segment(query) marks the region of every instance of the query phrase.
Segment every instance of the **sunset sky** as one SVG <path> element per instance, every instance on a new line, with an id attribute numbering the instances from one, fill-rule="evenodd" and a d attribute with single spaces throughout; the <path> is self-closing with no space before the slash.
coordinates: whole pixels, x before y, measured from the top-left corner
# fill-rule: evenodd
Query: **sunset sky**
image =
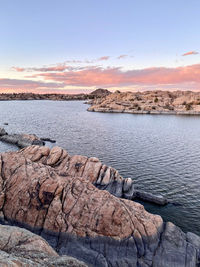
<path id="1" fill-rule="evenodd" d="M 200 90 L 200 0 L 194 0 L 87 0 L 1 0 L 0 12 L 0 92 L 67 92 L 71 93 L 88 92 L 100 87 L 112 90 L 144 90 L 165 89 L 174 90 L 178 89 L 187 90 Z"/>

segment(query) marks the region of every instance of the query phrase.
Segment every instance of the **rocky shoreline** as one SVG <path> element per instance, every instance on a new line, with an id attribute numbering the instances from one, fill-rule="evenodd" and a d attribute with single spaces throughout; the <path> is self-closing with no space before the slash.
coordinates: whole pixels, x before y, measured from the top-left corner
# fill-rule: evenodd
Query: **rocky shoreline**
<path id="1" fill-rule="evenodd" d="M 0 95 L 0 101 L 4 101 L 19 100 L 50 100 L 59 101 L 78 100 L 83 100 L 92 99 L 93 97 L 92 95 L 88 94 L 44 94 L 26 93 L 3 93 L 1 94 Z"/>
<path id="2" fill-rule="evenodd" d="M 159 205 L 163 206 L 167 204 L 168 200 L 164 196 L 148 193 L 141 191 L 135 189 L 133 181 L 131 178 L 123 179 L 116 170 L 112 168 L 102 164 L 97 158 L 93 158 L 94 162 L 94 170 L 96 165 L 98 169 L 101 165 L 103 172 L 101 171 L 95 181 L 93 181 L 94 185 L 101 190 L 107 190 L 112 194 L 118 197 L 134 200 L 135 199 L 143 200 L 149 202 Z M 25 148 L 33 145 L 44 146 L 46 142 L 56 143 L 56 141 L 49 138 L 40 138 L 34 134 L 8 134 L 4 128 L 0 128 L 0 141 L 15 145 L 21 148 Z M 79 169 L 84 167 L 87 161 L 91 161 L 92 159 L 87 158 L 83 156 L 79 156 L 79 160 L 75 164 L 75 168 L 78 172 Z M 114 180 L 111 179 L 114 178 Z"/>
<path id="3" fill-rule="evenodd" d="M 98 98 L 99 98 L 107 95 L 111 93 L 108 90 L 99 88 L 92 92 L 87 94 L 82 93 L 80 94 L 46 94 L 26 93 L 1 93 L 0 96 L 0 101 L 22 100 L 45 100 L 62 101 L 81 100 L 86 100 Z"/>
<path id="4" fill-rule="evenodd" d="M 87 111 L 92 112 L 110 113 L 118 113 L 135 114 L 143 114 L 160 115 L 200 115 L 200 112 L 198 111 L 176 111 L 178 112 L 172 111 L 174 112 L 168 111 L 137 111 L 121 110 L 106 108 L 97 108 L 91 107 L 87 109 Z"/>
<path id="5" fill-rule="evenodd" d="M 60 256 L 66 255 L 74 257 L 84 262 L 90 266 L 100 266 L 167 267 L 171 266 L 178 267 L 197 267 L 200 259 L 200 237 L 192 233 L 184 233 L 176 226 L 169 222 L 164 222 L 160 216 L 148 213 L 141 204 L 121 197 L 126 194 L 128 199 L 134 189 L 130 180 L 122 178 L 115 169 L 105 166 L 96 158 L 88 158 L 80 155 L 70 156 L 63 148 L 55 147 L 51 149 L 44 146 L 30 146 L 16 152 L 9 152 L 0 154 L 0 211 L 2 223 L 23 226 L 45 238 Z M 106 186 L 108 190 L 99 190 L 97 185 Z M 68 266 L 64 265 L 55 264 L 55 266 Z"/>
<path id="6" fill-rule="evenodd" d="M 134 92 L 122 92 L 116 91 L 116 92 L 98 99 L 96 98 L 87 102 L 91 105 L 88 109 L 88 111 L 114 113 L 142 114 L 150 114 L 154 115 L 158 114 L 167 115 L 200 115 L 200 92 L 184 91 L 176 91 L 172 92 L 166 91 L 156 91 Z"/>

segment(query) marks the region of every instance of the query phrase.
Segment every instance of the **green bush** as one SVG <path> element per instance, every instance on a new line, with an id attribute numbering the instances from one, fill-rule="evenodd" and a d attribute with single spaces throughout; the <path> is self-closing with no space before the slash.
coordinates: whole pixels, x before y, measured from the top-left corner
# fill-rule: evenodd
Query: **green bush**
<path id="1" fill-rule="evenodd" d="M 192 103 L 187 103 L 185 106 L 185 107 L 187 111 L 191 110 L 192 105 L 190 104 Z"/>

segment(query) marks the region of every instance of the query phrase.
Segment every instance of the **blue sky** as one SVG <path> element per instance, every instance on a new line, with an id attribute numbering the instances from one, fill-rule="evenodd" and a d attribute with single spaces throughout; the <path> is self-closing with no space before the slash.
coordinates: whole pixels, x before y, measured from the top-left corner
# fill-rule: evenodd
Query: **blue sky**
<path id="1" fill-rule="evenodd" d="M 200 23 L 199 15 L 200 11 L 200 0 L 168 0 L 164 1 L 160 0 L 100 0 L 53 0 L 17 0 L 2 0 L 0 12 L 0 34 L 1 38 L 0 47 L 0 86 L 11 90 L 13 86 L 15 90 L 26 81 L 36 82 L 34 90 L 44 90 L 46 82 L 46 89 L 67 90 L 71 88 L 79 90 L 82 88 L 89 89 L 101 86 L 113 88 L 121 87 L 137 89 L 145 87 L 162 87 L 162 82 L 143 83 L 137 79 L 130 79 L 131 71 L 136 75 L 135 71 L 140 70 L 144 71 L 150 68 L 170 68 L 171 71 L 186 67 L 195 65 L 195 72 L 200 61 L 200 33 L 199 35 Z M 111 83 L 107 76 L 103 76 L 95 82 L 88 83 L 84 80 L 81 85 L 82 70 L 86 75 L 88 70 L 92 70 L 92 80 L 95 81 L 95 69 L 97 77 L 103 73 L 107 75 L 107 70 L 119 68 L 120 79 L 116 80 L 116 70 Z M 72 66 L 73 70 L 68 68 L 61 73 L 50 71 L 46 76 L 34 69 L 44 67 L 61 65 L 65 64 Z M 182 82 L 174 83 L 174 88 L 181 88 L 193 85 L 194 89 L 199 89 L 196 79 L 190 77 Z M 122 78 L 122 74 L 128 72 L 129 80 Z M 168 88 L 174 81 L 164 84 L 163 88 Z M 13 67 L 23 68 L 23 71 L 17 71 Z M 97 60 L 106 56 L 110 57 L 106 60 Z M 189 52 L 193 52 L 186 56 L 182 55 Z M 117 59 L 121 55 L 125 55 L 121 59 Z M 87 78 L 91 80 L 91 72 Z M 30 90 L 32 85 L 24 89 Z M 74 81 L 74 75 L 78 81 Z"/>

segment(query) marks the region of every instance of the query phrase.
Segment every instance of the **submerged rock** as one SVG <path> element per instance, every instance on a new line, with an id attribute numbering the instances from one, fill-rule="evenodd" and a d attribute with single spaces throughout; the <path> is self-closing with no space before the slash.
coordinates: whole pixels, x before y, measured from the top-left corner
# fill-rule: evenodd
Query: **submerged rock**
<path id="1" fill-rule="evenodd" d="M 0 137 L 6 135 L 7 135 L 7 133 L 4 128 L 0 128 Z"/>
<path id="2" fill-rule="evenodd" d="M 116 182 L 123 184 L 123 190 L 118 187 L 112 192 L 117 196 L 128 192 L 132 186 L 131 180 L 125 180 L 113 169 L 101 164 L 97 158 L 89 158 L 82 156 L 76 156 L 70 157 L 66 151 L 58 147 L 50 149 L 46 147 L 32 146 L 16 152 L 4 153 L 0 155 L 0 209 L 2 221 L 7 221 L 25 226 L 41 235 L 62 255 L 71 255 L 93 266 L 100 266 L 165 267 L 196 267 L 199 262 L 199 254 L 200 248 L 199 237 L 184 233 L 177 227 L 171 223 L 165 223 L 160 216 L 148 213 L 142 205 L 133 201 L 113 196 L 108 192 L 97 189 L 92 183 L 107 186 Z"/>
<path id="3" fill-rule="evenodd" d="M 48 141 L 46 142 L 56 143 L 56 140 L 50 139 L 52 138 L 45 137 L 43 138 L 39 138 L 43 141 Z"/>
<path id="4" fill-rule="evenodd" d="M 161 195 L 156 195 L 149 193 L 137 190 L 136 192 L 135 190 L 135 197 L 141 200 L 146 201 L 157 204 L 158 205 L 160 205 L 164 206 L 164 205 L 168 204 L 168 200 L 164 197 Z"/>

